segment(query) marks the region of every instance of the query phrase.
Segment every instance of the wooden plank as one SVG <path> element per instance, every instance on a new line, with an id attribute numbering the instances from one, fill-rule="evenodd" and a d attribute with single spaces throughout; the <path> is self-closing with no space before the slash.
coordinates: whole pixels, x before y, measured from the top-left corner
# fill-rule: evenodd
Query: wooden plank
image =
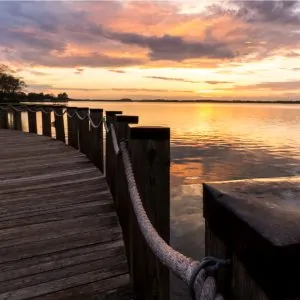
<path id="1" fill-rule="evenodd" d="M 82 256 L 96 253 L 98 259 L 115 256 L 120 254 L 124 254 L 123 244 L 121 240 L 119 240 L 106 243 L 96 244 L 94 245 L 72 249 L 65 251 L 58 252 L 48 255 L 43 255 L 21 260 L 8 263 L 2 265 L 1 269 L 0 278 L 0 282 L 38 273 L 61 268 L 67 266 L 74 264 L 74 260 L 81 262 L 84 261 L 81 257 Z"/>
<path id="2" fill-rule="evenodd" d="M 32 185 L 17 187 L 11 187 L 5 190 L 5 186 L 2 186 L 0 190 L 0 194 L 13 193 L 20 192 L 24 192 L 32 190 L 41 190 L 58 187 L 58 185 L 63 188 L 69 188 L 77 184 L 82 184 L 93 181 L 98 181 L 104 179 L 103 175 L 99 176 L 92 177 L 80 176 L 76 176 L 78 177 L 82 177 L 78 179 L 72 179 L 68 178 L 57 182 L 44 183 L 40 183 L 37 185 Z"/>
<path id="3" fill-rule="evenodd" d="M 100 228 L 100 227 L 115 224 L 117 224 L 116 216 L 115 212 L 110 214 L 105 214 L 100 217 L 96 213 L 92 216 L 87 216 L 79 217 L 72 219 L 61 220 L 44 223 L 35 224 L 19 227 L 11 228 L 0 230 L 0 236 L 1 242 L 0 247 L 6 244 L 5 241 L 15 239 L 20 243 L 22 243 L 22 237 L 29 237 L 31 241 L 42 239 L 49 239 L 58 237 L 62 236 L 66 234 L 71 234 L 95 227 Z"/>
<path id="4" fill-rule="evenodd" d="M 121 231 L 119 227 L 109 228 L 104 230 L 100 229 L 96 229 L 87 233 L 84 235 L 73 234 L 66 237 L 61 237 L 54 239 L 39 241 L 31 243 L 24 244 L 19 247 L 8 247 L 0 248 L 0 263 L 9 262 L 36 256 L 37 255 L 43 255 L 80 247 L 85 247 L 91 245 L 118 240 L 122 239 Z"/>
<path id="5" fill-rule="evenodd" d="M 99 201 L 95 202 L 90 202 L 77 205 L 72 208 L 68 207 L 64 209 L 60 209 L 58 212 L 56 209 L 46 211 L 42 210 L 34 214 L 30 213 L 29 211 L 24 213 L 20 216 L 21 215 L 11 215 L 4 218 L 0 218 L 0 230 L 10 228 L 36 224 L 46 223 L 55 221 L 59 221 L 68 219 L 72 219 L 94 215 L 96 210 L 98 213 L 98 217 L 105 216 L 105 218 L 111 213 L 115 213 L 112 205 L 107 205 L 99 204 Z"/>
<path id="6" fill-rule="evenodd" d="M 106 184 L 102 182 L 98 179 L 86 182 L 84 185 L 75 186 L 73 190 L 71 190 L 67 187 L 55 186 L 45 191 L 42 200 L 39 193 L 40 191 L 39 189 L 35 189 L 23 193 L 23 192 L 10 193 L 1 195 L 1 202 L 4 205 L 9 204 L 10 201 L 12 205 L 17 202 L 30 205 L 31 200 L 32 204 L 36 204 L 36 200 L 40 204 L 44 203 L 44 201 L 46 205 L 57 202 L 63 205 L 64 203 L 71 204 L 73 199 L 74 203 L 80 203 L 79 199 L 84 199 L 84 203 L 86 201 L 86 197 L 101 196 L 111 198 L 110 194 L 107 190 Z M 0 206 L 0 212 L 2 208 L 6 209 L 6 206 Z M 60 201 L 61 197 L 65 197 L 64 201 Z M 9 209 L 13 209 L 14 206 L 10 206 Z M 66 200 L 72 200 L 69 202 L 65 202 Z M 36 207 L 32 207 L 33 211 Z M 72 196 L 71 199 L 67 196 Z"/>
<path id="7" fill-rule="evenodd" d="M 84 169 L 93 165 L 89 162 L 81 162 L 79 163 L 74 163 L 54 165 L 51 168 L 51 165 L 45 166 L 46 167 L 42 166 L 40 168 L 36 168 L 24 169 L 24 171 L 21 175 L 17 168 L 12 169 L 10 168 L 9 170 L 5 169 L 1 172 L 0 177 L 0 183 L 1 185 L 1 181 L 18 179 L 21 178 L 32 178 L 37 176 L 40 177 L 48 171 L 48 175 L 52 174 L 56 176 L 64 171 L 72 169 L 73 171 L 80 170 L 86 170 Z M 6 175 L 5 173 L 6 170 Z"/>
<path id="8" fill-rule="evenodd" d="M 32 286 L 39 285 L 43 283 L 47 283 L 53 281 L 58 281 L 58 279 L 66 279 L 63 281 L 68 281 L 69 277 L 74 277 L 79 274 L 83 274 L 89 272 L 102 270 L 109 269 L 114 265 L 121 264 L 125 262 L 125 254 L 120 254 L 113 257 L 108 257 L 101 259 L 98 258 L 98 253 L 93 252 L 85 255 L 69 258 L 70 265 L 64 266 L 43 272 L 41 272 L 12 280 L 1 282 L 0 289 L 0 294 L 9 291 L 15 291 L 19 289 L 23 289 Z M 52 284 L 49 288 L 53 288 Z"/>
<path id="9" fill-rule="evenodd" d="M 0 237 L 1 241 L 0 248 L 0 299 L 68 299 L 78 299 L 87 296 L 92 297 L 97 294 L 108 299 L 132 299 L 122 234 L 109 190 L 104 176 L 84 155 L 64 144 L 41 136 L 8 130 L 0 130 L 0 142 L 3 146 L 0 151 Z"/>
<path id="10" fill-rule="evenodd" d="M 74 295 L 76 295 L 76 300 L 85 300 L 89 299 L 106 300 L 128 300 L 133 299 L 131 288 L 129 284 L 129 274 L 123 274 L 111 277 L 100 281 L 96 281 L 88 284 L 75 287 L 63 290 L 56 293 L 41 296 L 34 299 L 39 300 L 55 300 L 74 299 Z M 93 298 L 87 298 L 92 295 L 97 295 Z"/>
<path id="11" fill-rule="evenodd" d="M 92 176 L 99 175 L 95 171 L 94 167 L 86 167 L 85 169 L 81 168 L 73 170 L 67 170 L 63 172 L 53 172 L 48 174 L 44 174 L 35 176 L 31 176 L 26 178 L 21 177 L 21 178 L 2 180 L 0 182 L 1 191 L 5 189 L 13 188 L 15 186 L 19 186 L 30 187 L 30 185 L 43 184 L 47 184 L 51 179 L 51 183 L 53 183 L 61 185 L 62 180 L 69 182 L 72 180 L 76 181 L 75 178 L 85 179 L 88 180 Z M 100 179 L 103 176 L 99 176 Z"/>
<path id="12" fill-rule="evenodd" d="M 96 270 L 77 275 L 72 276 L 39 284 L 39 285 L 30 286 L 16 290 L 7 292 L 0 294 L 0 299 L 20 300 L 44 295 L 47 294 L 60 291 L 69 288 L 79 286 L 93 282 L 112 277 L 122 274 L 126 274 L 127 264 L 125 260 L 121 262 L 117 261 L 114 265 L 114 261 L 110 261 L 109 265 L 102 266 L 101 269 Z"/>

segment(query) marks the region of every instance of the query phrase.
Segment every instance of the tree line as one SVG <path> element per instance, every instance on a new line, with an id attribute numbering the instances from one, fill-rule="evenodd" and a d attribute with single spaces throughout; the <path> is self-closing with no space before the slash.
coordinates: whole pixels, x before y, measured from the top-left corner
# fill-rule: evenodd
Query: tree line
<path id="1" fill-rule="evenodd" d="M 22 90 L 27 86 L 24 80 L 16 75 L 15 72 L 5 65 L 0 65 L 0 102 L 4 103 L 5 102 L 19 102 L 23 101 L 34 102 L 61 102 L 68 101 L 69 98 L 66 92 L 60 93 L 56 96 L 53 94 L 36 93 L 32 92 L 26 93 Z"/>

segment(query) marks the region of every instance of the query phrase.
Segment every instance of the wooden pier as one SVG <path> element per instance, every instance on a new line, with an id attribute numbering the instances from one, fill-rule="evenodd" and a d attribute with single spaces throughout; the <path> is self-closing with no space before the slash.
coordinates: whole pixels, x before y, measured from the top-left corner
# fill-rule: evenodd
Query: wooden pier
<path id="1" fill-rule="evenodd" d="M 204 205 L 206 257 L 199 261 L 187 257 L 169 246 L 170 232 L 170 129 L 163 127 L 144 127 L 133 125 L 138 123 L 138 117 L 121 115 L 121 111 L 107 111 L 104 119 L 102 110 L 56 106 L 0 106 L 0 299 L 19 300 L 35 299 L 56 300 L 126 300 L 170 300 L 169 272 L 173 273 L 188 286 L 192 300 L 251 300 L 293 300 L 300 299 L 298 279 L 300 275 L 300 188 L 300 177 L 244 180 L 204 184 L 203 201 Z M 26 114 L 29 133 L 23 133 L 24 114 Z M 42 120 L 42 128 L 38 128 L 37 116 L 38 112 Z M 103 123 L 106 130 L 105 148 L 103 134 Z"/>
<path id="2" fill-rule="evenodd" d="M 90 299 L 97 294 L 97 299 L 132 299 L 128 270 L 121 230 L 111 196 L 104 176 L 83 154 L 59 141 L 34 134 L 2 129 L 0 133 L 0 241 L 0 299 L 56 299 Z"/>

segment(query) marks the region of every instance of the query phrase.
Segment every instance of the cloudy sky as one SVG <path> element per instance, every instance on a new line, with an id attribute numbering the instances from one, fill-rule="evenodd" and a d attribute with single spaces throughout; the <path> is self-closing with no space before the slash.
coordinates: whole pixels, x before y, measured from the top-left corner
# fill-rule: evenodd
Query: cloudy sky
<path id="1" fill-rule="evenodd" d="M 116 0 L 102 1 L 37 1 L 33 2 L 17 1 L 0 1 L 0 62 L 11 66 L 25 79 L 30 90 L 56 93 L 65 90 L 71 97 L 85 99 L 119 99 L 125 97 L 136 99 L 151 99 L 155 98 L 176 99 L 287 99 L 300 100 L 300 1 L 231 1 L 200 0 L 142 1 Z"/>

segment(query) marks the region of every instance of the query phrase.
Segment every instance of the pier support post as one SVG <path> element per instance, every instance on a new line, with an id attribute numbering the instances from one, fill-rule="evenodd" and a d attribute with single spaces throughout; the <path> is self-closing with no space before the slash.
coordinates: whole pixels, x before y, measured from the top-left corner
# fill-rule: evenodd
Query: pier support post
<path id="1" fill-rule="evenodd" d="M 76 109 L 78 108 L 72 107 L 67 107 L 68 117 L 67 115 L 68 125 L 68 144 L 72 147 L 76 149 L 79 149 L 78 144 L 78 119 L 76 115 Z"/>
<path id="2" fill-rule="evenodd" d="M 116 163 L 116 158 L 113 147 L 111 135 L 111 132 L 107 132 L 109 133 L 106 133 L 106 137 L 105 158 L 105 174 L 107 182 L 113 197 L 114 199 L 114 194 L 115 190 L 114 185 L 114 178 Z M 112 124 L 111 123 L 115 124 L 115 115 L 120 114 L 122 114 L 122 111 L 106 111 L 106 119 L 108 124 Z"/>
<path id="3" fill-rule="evenodd" d="M 98 167 L 101 172 L 103 173 L 103 109 L 90 109 L 90 115 L 92 122 L 93 120 L 94 125 L 98 125 L 101 121 L 101 123 L 98 128 L 94 128 L 91 123 L 90 125 L 90 144 L 89 155 L 88 155 L 90 159 L 96 167 Z"/>
<path id="4" fill-rule="evenodd" d="M 0 129 L 8 129 L 8 111 L 6 109 L 5 105 L 2 104 L 1 106 L 5 108 L 3 109 L 0 108 Z"/>
<path id="5" fill-rule="evenodd" d="M 151 222 L 161 237 L 168 243 L 170 234 L 170 129 L 163 127 L 131 127 L 130 132 L 129 148 L 131 152 L 133 169 L 139 193 L 141 197 L 143 205 Z M 154 299 L 164 300 L 169 298 L 169 272 L 152 253 L 147 245 L 141 233 L 135 217 L 133 215 L 131 227 L 131 267 L 130 269 L 134 287 L 135 295 L 135 299 L 141 300 Z"/>
<path id="6" fill-rule="evenodd" d="M 50 106 L 43 106 L 42 113 L 42 132 L 44 136 L 52 137 L 51 130 L 51 115 L 52 107 Z"/>
<path id="7" fill-rule="evenodd" d="M 244 300 L 256 299 L 265 300 L 293 300 L 300 299 L 300 288 L 299 284 L 300 270 L 300 229 L 299 225 L 300 205 L 299 201 L 300 197 L 300 177 L 289 177 L 285 178 L 257 179 L 222 182 L 204 184 L 203 204 L 206 227 L 205 239 L 206 255 L 229 259 L 231 260 L 231 268 L 226 267 L 225 271 L 218 282 L 218 286 L 225 299 Z"/>
<path id="8" fill-rule="evenodd" d="M 115 200 L 116 208 L 119 218 L 120 224 L 122 228 L 127 257 L 128 262 L 130 267 L 130 224 L 133 212 L 130 198 L 128 190 L 128 186 L 125 174 L 123 160 L 120 154 L 116 159 L 117 159 L 114 178 L 115 178 Z M 130 131 L 129 124 L 138 124 L 139 116 L 117 115 L 115 118 L 116 123 L 117 137 L 120 144 L 120 140 L 127 140 L 128 142 Z"/>
<path id="9" fill-rule="evenodd" d="M 13 114 L 13 129 L 16 130 L 22 131 L 21 112 L 22 111 L 20 111 L 22 107 L 20 106 L 22 105 L 14 105 Z"/>
<path id="10" fill-rule="evenodd" d="M 56 139 L 65 143 L 65 138 L 64 121 L 64 117 L 63 115 L 64 111 L 64 107 L 62 106 L 56 106 L 54 107 L 55 117 L 55 125 L 56 135 Z"/>
<path id="11" fill-rule="evenodd" d="M 29 133 L 33 133 L 37 134 L 37 121 L 36 110 L 36 106 L 34 105 L 29 105 L 31 106 L 27 106 L 28 119 L 28 123 Z"/>
<path id="12" fill-rule="evenodd" d="M 88 115 L 89 111 L 88 108 L 77 108 L 77 111 L 79 115 L 82 119 L 78 118 L 79 141 L 79 148 L 82 153 L 86 155 L 88 155 L 89 149 L 89 122 Z"/>

